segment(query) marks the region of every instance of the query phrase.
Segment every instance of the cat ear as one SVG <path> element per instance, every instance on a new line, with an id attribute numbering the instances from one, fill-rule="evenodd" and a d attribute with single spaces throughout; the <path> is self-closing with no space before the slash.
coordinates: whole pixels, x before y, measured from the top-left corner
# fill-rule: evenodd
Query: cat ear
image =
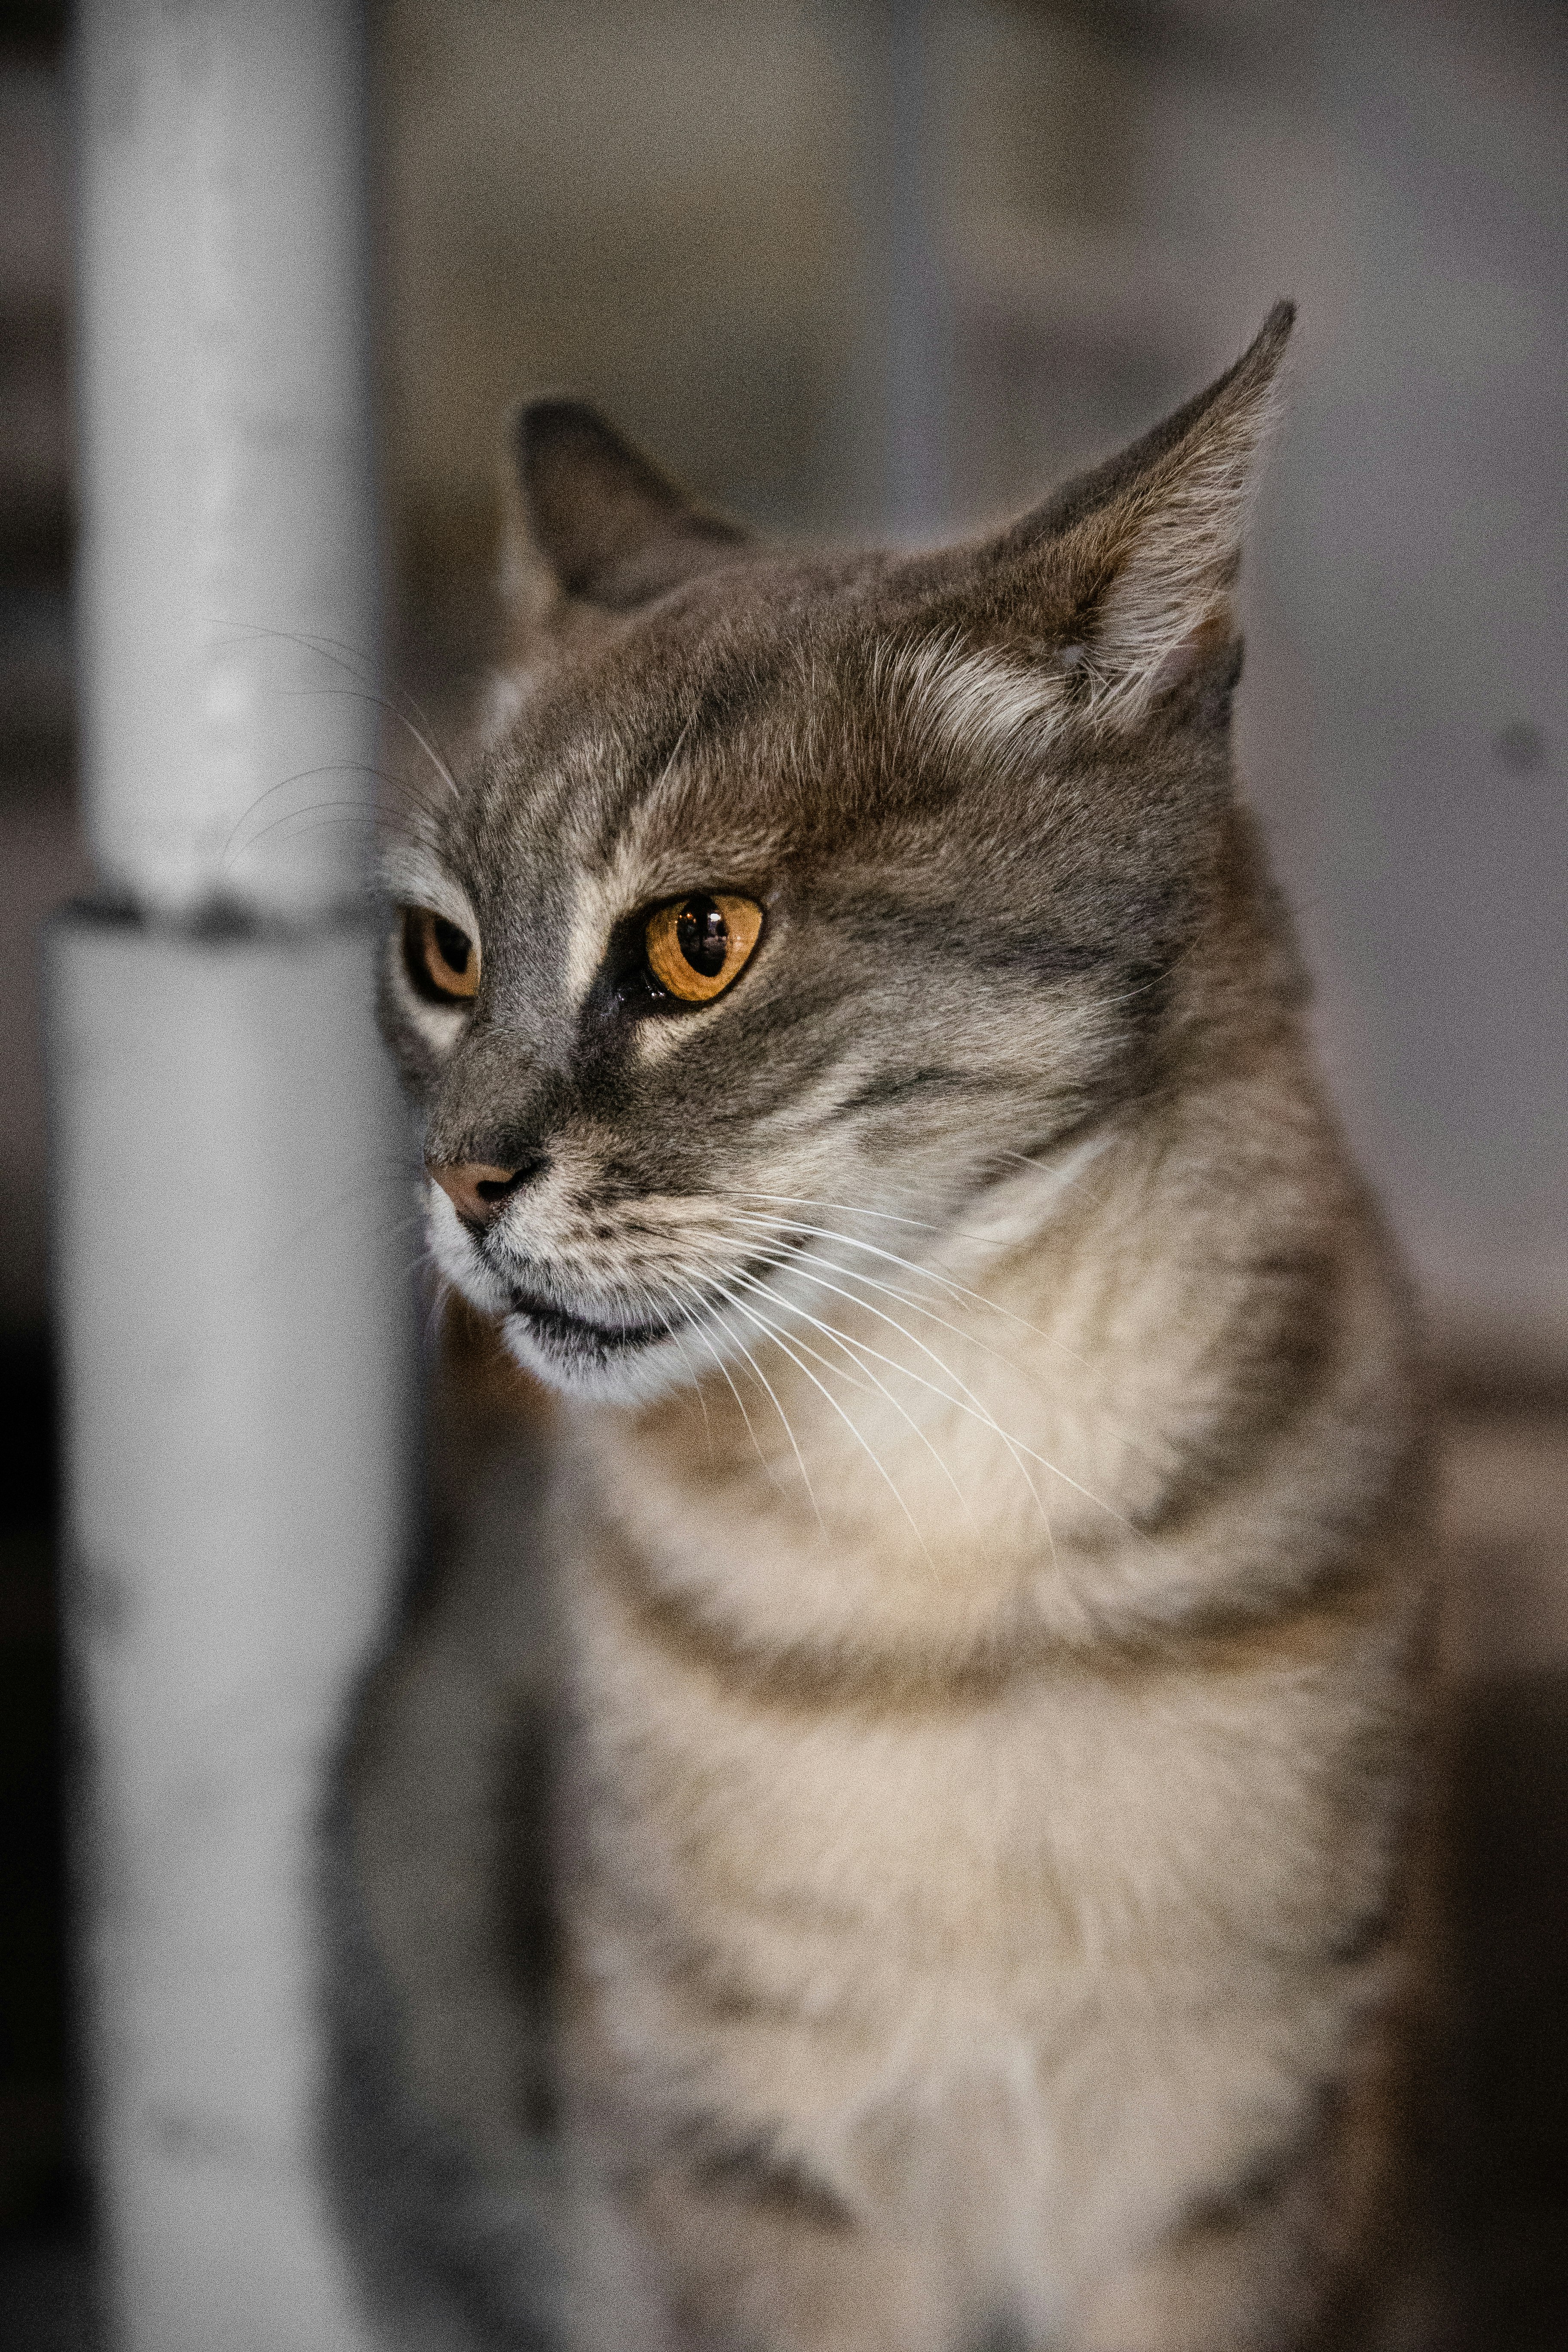
<path id="1" fill-rule="evenodd" d="M 511 435 L 516 484 L 507 565 L 508 583 L 521 620 L 540 620 L 564 598 L 613 612 L 628 610 L 708 566 L 745 540 L 740 526 L 697 505 L 591 407 L 574 400 L 553 398 L 530 402 L 519 411 Z"/>
<path id="2" fill-rule="evenodd" d="M 1026 614 L 1061 645 L 1068 675 L 1091 711 L 1114 724 L 1134 725 L 1159 698 L 1216 656 L 1226 656 L 1234 674 L 1234 591 L 1258 451 L 1275 415 L 1277 379 L 1294 316 L 1293 305 L 1282 301 L 1272 310 L 1257 340 L 1227 373 L 1121 456 L 1065 488 L 1046 507 L 1016 526 L 994 551 Z"/>

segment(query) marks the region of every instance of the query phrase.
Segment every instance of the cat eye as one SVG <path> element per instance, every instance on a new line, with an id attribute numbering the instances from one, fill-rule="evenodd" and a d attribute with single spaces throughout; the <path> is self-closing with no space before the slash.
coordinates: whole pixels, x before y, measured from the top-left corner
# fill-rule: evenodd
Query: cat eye
<path id="1" fill-rule="evenodd" d="M 656 911 L 647 923 L 646 950 L 649 971 L 662 988 L 686 1003 L 703 1003 L 717 997 L 733 982 L 752 955 L 762 931 L 763 908 L 749 898 L 730 894 L 695 894 Z"/>
<path id="2" fill-rule="evenodd" d="M 479 977 L 479 946 L 457 925 L 426 908 L 406 908 L 403 911 L 404 957 L 409 977 L 417 992 L 429 1001 L 463 1003 L 477 995 Z"/>

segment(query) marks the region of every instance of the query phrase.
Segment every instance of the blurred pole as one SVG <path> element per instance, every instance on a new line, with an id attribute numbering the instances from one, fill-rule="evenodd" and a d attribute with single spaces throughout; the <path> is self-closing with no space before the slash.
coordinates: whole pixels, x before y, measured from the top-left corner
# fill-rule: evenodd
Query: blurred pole
<path id="1" fill-rule="evenodd" d="M 885 527 L 907 541 L 930 540 L 947 521 L 952 333 L 942 215 L 945 156 L 946 98 L 941 0 L 877 0 L 872 13 L 879 31 L 874 69 L 880 84 L 873 111 L 879 148 L 869 176 L 881 226 L 882 300 L 879 304 L 885 429 Z"/>
<path id="2" fill-rule="evenodd" d="M 374 951 L 364 897 L 377 715 L 368 699 L 289 691 L 324 674 L 262 632 L 318 633 L 374 658 L 377 605 L 368 365 L 363 24 L 347 0 L 83 0 L 78 13 L 79 587 L 85 814 L 103 903 L 63 919 L 51 942 L 51 1063 L 57 1278 L 68 1418 L 68 1637 L 82 1741 L 77 1916 L 90 2138 L 110 2344 L 129 2352 L 349 2352 L 370 2340 L 325 2214 L 313 2154 L 319 2063 L 313 1920 L 314 1822 L 347 1687 L 374 1636 L 402 1547 L 409 1454 L 406 1309 L 400 1273 L 399 1129 L 369 1015 Z M 339 823 L 297 814 L 327 801 Z"/>

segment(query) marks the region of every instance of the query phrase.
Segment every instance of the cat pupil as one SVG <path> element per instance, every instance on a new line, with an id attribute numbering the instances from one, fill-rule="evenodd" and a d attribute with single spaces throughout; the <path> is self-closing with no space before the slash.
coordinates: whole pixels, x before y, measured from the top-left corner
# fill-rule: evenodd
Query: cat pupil
<path id="1" fill-rule="evenodd" d="M 678 944 L 686 961 L 704 978 L 712 979 L 721 972 L 729 950 L 729 930 L 722 913 L 712 898 L 694 897 L 683 904 L 677 919 L 676 931 Z"/>
<path id="2" fill-rule="evenodd" d="M 471 950 L 469 940 L 456 926 L 437 917 L 432 927 L 435 944 L 443 961 L 453 972 L 460 976 L 467 972 Z"/>

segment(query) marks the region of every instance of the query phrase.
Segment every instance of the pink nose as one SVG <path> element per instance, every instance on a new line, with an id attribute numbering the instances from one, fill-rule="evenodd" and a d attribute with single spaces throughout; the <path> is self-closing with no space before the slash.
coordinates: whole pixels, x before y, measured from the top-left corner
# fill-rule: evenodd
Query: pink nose
<path id="1" fill-rule="evenodd" d="M 486 1227 L 499 1213 L 510 1195 L 528 1181 L 542 1163 L 536 1162 L 510 1170 L 484 1163 L 438 1163 L 426 1161 L 426 1173 L 451 1199 L 460 1218 L 468 1224 Z"/>

